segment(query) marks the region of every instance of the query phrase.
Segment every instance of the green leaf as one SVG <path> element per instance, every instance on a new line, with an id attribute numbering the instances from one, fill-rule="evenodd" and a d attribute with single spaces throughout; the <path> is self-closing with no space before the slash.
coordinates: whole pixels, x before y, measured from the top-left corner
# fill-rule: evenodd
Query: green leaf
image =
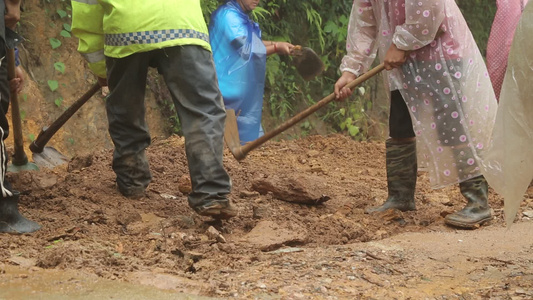
<path id="1" fill-rule="evenodd" d="M 345 25 L 348 24 L 349 18 L 348 20 L 347 16 L 343 15 L 341 16 L 340 16 L 338 20 L 341 24 Z"/>
<path id="2" fill-rule="evenodd" d="M 307 120 L 305 122 L 301 124 L 301 128 L 305 129 L 309 129 L 311 126 L 310 122 Z"/>
<path id="3" fill-rule="evenodd" d="M 63 23 L 63 26 L 64 30 L 69 31 L 67 32 L 71 32 L 71 25 L 67 23 Z"/>
<path id="4" fill-rule="evenodd" d="M 60 45 L 61 47 L 61 41 L 55 38 L 50 38 L 49 40 L 53 50 L 54 49 L 55 49 L 59 47 Z"/>
<path id="5" fill-rule="evenodd" d="M 29 134 L 28 137 L 31 142 L 35 141 L 35 137 L 36 138 L 34 134 Z"/>
<path id="6" fill-rule="evenodd" d="M 26 112 L 23 110 L 20 111 L 20 116 L 21 120 L 24 120 L 26 115 Z"/>
<path id="7" fill-rule="evenodd" d="M 339 125 L 339 127 L 342 129 L 340 130 L 344 130 L 346 127 L 346 122 L 341 122 Z"/>
<path id="8" fill-rule="evenodd" d="M 52 92 L 56 90 L 59 86 L 59 85 L 58 81 L 54 80 L 48 80 L 48 85 L 50 89 Z"/>
<path id="9" fill-rule="evenodd" d="M 22 97 L 23 101 L 27 101 L 28 97 L 28 95 L 27 94 L 23 94 Z"/>
<path id="10" fill-rule="evenodd" d="M 337 25 L 332 21 L 331 20 L 327 22 L 324 27 L 324 32 L 336 34 L 338 31 L 339 30 Z"/>
<path id="11" fill-rule="evenodd" d="M 60 62 L 56 62 L 55 64 L 54 62 L 54 68 L 63 74 L 64 74 L 65 70 L 65 66 L 64 63 Z"/>
<path id="12" fill-rule="evenodd" d="M 64 30 L 63 29 L 60 33 L 60 35 L 64 37 L 69 38 L 71 37 L 71 35 L 68 31 Z"/>
<path id="13" fill-rule="evenodd" d="M 57 107 L 61 107 L 62 103 L 64 99 L 61 97 L 60 97 L 56 99 L 55 98 L 54 102 Z"/>
<path id="14" fill-rule="evenodd" d="M 348 129 L 349 134 L 353 137 L 354 136 L 356 136 L 359 132 L 359 127 L 351 125 L 350 125 Z"/>
<path id="15" fill-rule="evenodd" d="M 62 18 L 63 18 L 67 16 L 67 12 L 61 9 L 57 9 L 57 12 L 61 19 Z"/>

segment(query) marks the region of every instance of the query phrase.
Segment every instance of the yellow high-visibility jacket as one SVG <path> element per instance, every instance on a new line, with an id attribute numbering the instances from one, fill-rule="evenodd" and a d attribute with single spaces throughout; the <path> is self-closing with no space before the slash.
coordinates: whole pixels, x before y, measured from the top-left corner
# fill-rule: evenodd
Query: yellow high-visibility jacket
<path id="1" fill-rule="evenodd" d="M 87 60 L 92 71 L 99 77 L 106 78 L 105 56 L 120 58 L 136 53 L 180 45 L 197 45 L 211 51 L 208 34 L 208 30 L 202 14 L 200 0 L 72 0 L 72 33 L 79 38 L 79 45 L 78 50 Z"/>

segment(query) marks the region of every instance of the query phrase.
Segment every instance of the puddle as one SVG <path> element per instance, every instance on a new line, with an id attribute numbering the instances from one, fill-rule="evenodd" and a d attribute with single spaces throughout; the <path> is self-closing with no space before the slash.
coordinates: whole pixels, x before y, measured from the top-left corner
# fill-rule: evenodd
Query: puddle
<path id="1" fill-rule="evenodd" d="M 44 299 L 64 300 L 91 299 L 126 299 L 130 300 L 141 299 L 163 300 L 168 299 L 205 300 L 214 298 L 203 297 L 181 293 L 170 290 L 161 290 L 155 285 L 151 284 L 147 285 L 103 279 L 91 274 L 78 273 L 73 271 L 49 270 L 33 268 L 29 270 L 7 265 L 0 269 L 0 300 L 21 300 Z M 153 276 L 152 280 L 158 278 L 155 274 L 145 273 L 147 281 Z M 168 285 L 162 285 L 165 287 L 171 287 Z M 5 271 L 2 275 L 2 270 Z"/>

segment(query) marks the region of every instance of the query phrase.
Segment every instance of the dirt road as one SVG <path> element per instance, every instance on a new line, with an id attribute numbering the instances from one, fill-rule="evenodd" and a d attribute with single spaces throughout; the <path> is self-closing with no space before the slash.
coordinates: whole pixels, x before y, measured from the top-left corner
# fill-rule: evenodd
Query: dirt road
<path id="1" fill-rule="evenodd" d="M 378 215 L 365 214 L 365 208 L 382 203 L 387 196 L 383 143 L 356 142 L 342 136 L 335 135 L 326 137 L 315 136 L 295 141 L 270 142 L 239 163 L 226 151 L 225 163 L 233 181 L 232 199 L 240 212 L 237 218 L 221 223 L 194 214 L 186 204 L 186 182 L 187 168 L 182 139 L 178 137 L 153 142 L 148 152 L 154 179 L 145 198 L 138 200 L 125 199 L 116 190 L 110 164 L 112 150 L 103 150 L 84 157 L 75 157 L 68 167 L 34 172 L 9 174 L 11 181 L 22 192 L 21 211 L 44 226 L 40 231 L 28 236 L 0 235 L 0 299 L 11 299 L 6 293 L 21 285 L 31 287 L 32 278 L 44 277 L 52 279 L 51 288 L 43 290 L 39 287 L 25 289 L 27 298 L 41 299 L 39 295 L 68 295 L 71 288 L 78 286 L 92 290 L 91 285 L 109 280 L 146 287 L 149 291 L 180 293 L 220 298 L 246 299 L 530 299 L 533 295 L 533 237 L 532 208 L 533 188 L 529 189 L 514 226 L 508 231 L 504 226 L 501 198 L 492 192 L 489 200 L 496 216 L 490 224 L 474 231 L 457 230 L 444 225 L 443 217 L 465 205 L 457 187 L 431 191 L 426 173 L 419 174 L 416 196 L 418 211 L 404 213 L 391 211 Z M 293 203 L 310 199 L 321 200 L 311 204 Z M 83 299 L 97 299 L 87 292 Z M 115 299 L 128 299 L 117 293 Z"/>

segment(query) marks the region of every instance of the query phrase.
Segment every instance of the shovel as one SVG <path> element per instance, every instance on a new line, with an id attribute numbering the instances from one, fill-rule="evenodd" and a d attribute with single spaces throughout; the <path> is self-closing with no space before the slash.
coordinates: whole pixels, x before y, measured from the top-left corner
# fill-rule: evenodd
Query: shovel
<path id="1" fill-rule="evenodd" d="M 20 113 L 17 93 L 10 90 L 10 100 L 14 141 L 14 154 L 12 159 L 12 163 L 8 166 L 8 171 L 13 172 L 35 170 L 39 169 L 37 165 L 28 161 L 27 155 L 24 150 L 24 146 Z M 15 78 L 15 53 L 14 48 L 8 48 L 6 56 L 7 58 L 8 76 L 9 80 Z"/>
<path id="2" fill-rule="evenodd" d="M 257 139 L 242 146 L 240 144 L 239 134 L 237 126 L 237 121 L 235 111 L 230 109 L 226 110 L 226 124 L 224 138 L 228 147 L 235 158 L 240 161 L 251 151 L 282 132 L 291 127 L 335 99 L 335 94 L 331 93 L 320 101 L 301 112 L 271 131 L 265 134 Z M 380 72 L 384 69 L 384 65 L 383 63 L 370 70 L 346 85 L 348 88 L 352 89 Z"/>
<path id="3" fill-rule="evenodd" d="M 41 166 L 48 168 L 53 168 L 69 161 L 70 160 L 53 147 L 45 146 L 52 137 L 79 109 L 84 104 L 102 87 L 96 82 L 84 95 L 77 100 L 56 120 L 48 127 L 43 128 L 36 139 L 31 143 L 29 147 L 33 154 L 33 158 L 34 162 Z"/>
<path id="4" fill-rule="evenodd" d="M 298 45 L 293 48 L 291 52 L 291 56 L 293 56 L 293 62 L 297 71 L 302 78 L 307 81 L 311 80 L 322 72 L 324 68 L 324 64 L 318 55 L 310 48 Z"/>

